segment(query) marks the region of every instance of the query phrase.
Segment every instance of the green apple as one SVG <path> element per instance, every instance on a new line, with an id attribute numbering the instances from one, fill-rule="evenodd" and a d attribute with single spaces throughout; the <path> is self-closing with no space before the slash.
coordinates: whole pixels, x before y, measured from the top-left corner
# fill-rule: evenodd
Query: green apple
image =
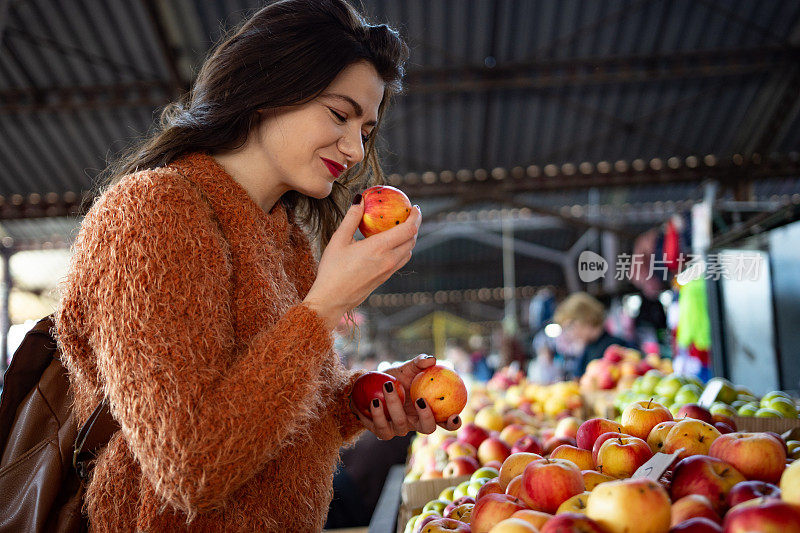
<path id="1" fill-rule="evenodd" d="M 744 386 L 739 385 L 735 385 L 735 387 L 738 396 L 746 395 L 751 396 L 755 396 L 753 392 L 748 388 Z"/>
<path id="2" fill-rule="evenodd" d="M 413 515 L 408 521 L 404 529 L 404 533 L 413 533 L 416 525 L 421 515 Z"/>
<path id="3" fill-rule="evenodd" d="M 668 397 L 660 396 L 656 396 L 653 398 L 653 402 L 656 403 L 666 406 L 670 405 L 672 402 Z"/>
<path id="4" fill-rule="evenodd" d="M 779 412 L 785 418 L 797 418 L 798 414 L 797 409 L 791 400 L 783 397 L 776 396 L 770 399 L 765 407 Z"/>
<path id="5" fill-rule="evenodd" d="M 483 478 L 488 479 L 493 479 L 499 477 L 499 472 L 496 468 L 484 466 L 479 468 L 471 474 L 470 481 Z"/>
<path id="6" fill-rule="evenodd" d="M 737 411 L 730 405 L 720 402 L 715 402 L 710 406 L 709 410 L 712 414 L 716 414 L 731 417 L 737 416 Z"/>
<path id="7" fill-rule="evenodd" d="M 434 499 L 436 500 L 431 500 L 426 503 L 423 508 L 423 512 L 428 511 L 434 511 L 441 515 L 443 514 L 444 509 L 451 501 L 443 499 Z"/>
<path id="8" fill-rule="evenodd" d="M 731 403 L 731 407 L 738 411 L 739 408 L 748 403 L 750 403 L 746 400 L 742 399 L 737 399 L 737 400 Z"/>
<path id="9" fill-rule="evenodd" d="M 644 374 L 640 379 L 642 380 L 641 390 L 639 392 L 650 395 L 654 394 L 657 386 L 664 376 L 663 373 L 656 369 L 651 369 Z"/>
<path id="10" fill-rule="evenodd" d="M 413 470 L 406 474 L 404 478 L 403 482 L 406 483 L 414 482 L 419 480 L 421 476 L 421 472 L 413 471 Z"/>
<path id="11" fill-rule="evenodd" d="M 791 401 L 791 396 L 787 393 L 783 391 L 777 390 L 775 391 L 771 391 L 764 395 L 761 399 L 760 406 L 763 407 L 768 407 L 770 401 L 774 398 L 778 397 L 782 397 Z"/>
<path id="12" fill-rule="evenodd" d="M 795 460 L 800 459 L 800 440 L 790 440 L 786 442 L 789 454 L 789 457 Z"/>
<path id="13" fill-rule="evenodd" d="M 468 495 L 467 492 L 469 484 L 469 480 L 461 483 L 454 488 L 453 501 L 459 498 Z"/>
<path id="14" fill-rule="evenodd" d="M 479 490 L 485 484 L 495 478 L 478 478 L 470 481 L 467 488 L 467 495 L 476 498 Z"/>
<path id="15" fill-rule="evenodd" d="M 456 487 L 455 486 L 451 486 L 446 488 L 442 491 L 441 492 L 438 497 L 440 499 L 449 500 L 447 501 L 453 502 L 454 500 L 453 495 L 454 497 L 454 491 Z"/>
<path id="16" fill-rule="evenodd" d="M 654 391 L 657 395 L 666 397 L 673 399 L 683 384 L 680 378 L 674 374 L 670 374 L 660 380 Z"/>
<path id="17" fill-rule="evenodd" d="M 686 378 L 687 382 L 696 385 L 700 388 L 701 392 L 704 387 L 704 384 L 702 380 L 696 376 L 686 376 Z"/>
<path id="18" fill-rule="evenodd" d="M 631 386 L 630 390 L 635 393 L 641 393 L 644 382 L 644 378 L 640 376 L 635 379 L 631 385 Z"/>
<path id="19" fill-rule="evenodd" d="M 727 379 L 719 377 L 711 378 L 706 385 L 706 389 L 710 386 L 714 386 L 715 383 L 719 382 L 723 383 L 715 399 L 716 400 L 724 403 L 729 404 L 736 400 L 738 395 L 734 385 Z"/>
<path id="20" fill-rule="evenodd" d="M 670 405 L 669 404 L 668 408 L 674 418 L 677 419 L 680 408 L 684 405 L 682 404 L 674 403 Z"/>
<path id="21" fill-rule="evenodd" d="M 758 417 L 782 418 L 784 416 L 779 412 L 775 410 L 770 408 L 762 407 L 757 410 L 753 416 Z"/>
<path id="22" fill-rule="evenodd" d="M 755 415 L 759 408 L 758 404 L 752 402 L 746 404 L 742 406 L 738 409 L 738 415 L 740 416 L 751 417 Z"/>
<path id="23" fill-rule="evenodd" d="M 755 403 L 759 403 L 759 398 L 753 395 L 746 394 L 742 394 L 738 396 L 737 397 L 737 401 L 741 400 L 746 402 L 747 403 L 753 402 Z"/>
<path id="24" fill-rule="evenodd" d="M 684 404 L 693 403 L 697 403 L 703 390 L 694 383 L 688 383 L 690 384 L 683 385 L 677 392 L 674 397 L 674 402 Z"/>

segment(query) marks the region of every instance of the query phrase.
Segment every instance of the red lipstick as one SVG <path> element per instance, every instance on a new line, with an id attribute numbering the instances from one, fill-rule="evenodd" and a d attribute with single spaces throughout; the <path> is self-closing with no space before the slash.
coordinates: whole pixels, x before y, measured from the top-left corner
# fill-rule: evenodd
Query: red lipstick
<path id="1" fill-rule="evenodd" d="M 332 160 L 324 158 L 321 158 L 323 162 L 326 166 L 334 178 L 338 178 L 341 173 L 345 170 L 344 166 Z"/>

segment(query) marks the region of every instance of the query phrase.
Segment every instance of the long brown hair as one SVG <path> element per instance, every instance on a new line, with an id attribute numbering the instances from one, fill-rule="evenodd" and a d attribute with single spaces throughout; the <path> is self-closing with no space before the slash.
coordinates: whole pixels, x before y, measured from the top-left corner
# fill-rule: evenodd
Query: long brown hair
<path id="1" fill-rule="evenodd" d="M 182 154 L 197 151 L 212 153 L 235 149 L 242 146 L 257 119 L 257 111 L 304 103 L 318 96 L 344 68 L 356 62 L 366 60 L 372 64 L 385 84 L 384 97 L 379 107 L 378 120 L 379 126 L 391 96 L 400 91 L 404 63 L 408 56 L 408 48 L 396 31 L 385 25 L 370 25 L 346 0 L 281 0 L 259 10 L 213 49 L 203 65 L 191 90 L 177 101 L 166 105 L 156 129 L 149 137 L 126 153 L 107 170 L 107 186 L 114 185 L 122 176 L 140 170 L 167 165 Z M 293 191 L 285 194 L 280 200 L 299 215 L 299 221 L 305 225 L 323 248 L 343 217 L 353 189 L 384 181 L 375 148 L 377 126 L 366 144 L 364 161 L 346 172 L 335 182 L 331 194 L 323 199 L 314 199 Z"/>

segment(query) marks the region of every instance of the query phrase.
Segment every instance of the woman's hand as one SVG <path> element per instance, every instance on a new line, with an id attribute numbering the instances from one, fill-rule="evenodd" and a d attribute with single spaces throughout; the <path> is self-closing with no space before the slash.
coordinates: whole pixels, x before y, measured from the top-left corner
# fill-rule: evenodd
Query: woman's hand
<path id="1" fill-rule="evenodd" d="M 363 200 L 358 204 L 351 206 L 341 224 L 331 238 L 320 260 L 317 276 L 304 301 L 307 306 L 317 312 L 331 329 L 336 327 L 344 314 L 364 301 L 370 293 L 410 260 L 421 221 L 421 215 L 418 205 L 413 209 L 406 221 L 383 232 L 359 241 L 355 240 L 354 235 L 362 218 L 364 209 Z"/>
<path id="2" fill-rule="evenodd" d="M 395 389 L 388 391 L 385 385 L 383 390 L 390 417 L 386 418 L 381 400 L 375 399 L 370 406 L 372 420 L 364 416 L 351 404 L 351 409 L 366 428 L 372 432 L 381 440 L 388 440 L 396 436 L 402 436 L 411 431 L 429 434 L 435 430 L 437 425 L 430 407 L 421 399 L 415 402 L 411 399 L 410 391 L 411 383 L 415 376 L 423 370 L 435 365 L 436 361 L 435 356 L 421 355 L 399 367 L 388 369 L 384 372 L 395 377 L 404 388 L 406 393 L 405 402 L 401 402 Z M 445 430 L 454 431 L 460 427 L 461 421 L 458 415 L 454 415 L 445 422 L 440 424 Z"/>

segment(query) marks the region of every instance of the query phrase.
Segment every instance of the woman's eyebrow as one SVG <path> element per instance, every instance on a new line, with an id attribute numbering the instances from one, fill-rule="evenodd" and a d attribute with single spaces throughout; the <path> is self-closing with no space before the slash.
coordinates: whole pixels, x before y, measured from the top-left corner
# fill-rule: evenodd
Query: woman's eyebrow
<path id="1" fill-rule="evenodd" d="M 363 108 L 356 100 L 349 96 L 336 93 L 326 93 L 322 96 L 330 97 L 346 101 L 348 103 L 353 107 L 356 117 L 360 117 L 363 116 Z M 366 125 L 370 126 L 374 126 L 378 123 L 376 120 L 372 120 L 364 123 Z"/>

